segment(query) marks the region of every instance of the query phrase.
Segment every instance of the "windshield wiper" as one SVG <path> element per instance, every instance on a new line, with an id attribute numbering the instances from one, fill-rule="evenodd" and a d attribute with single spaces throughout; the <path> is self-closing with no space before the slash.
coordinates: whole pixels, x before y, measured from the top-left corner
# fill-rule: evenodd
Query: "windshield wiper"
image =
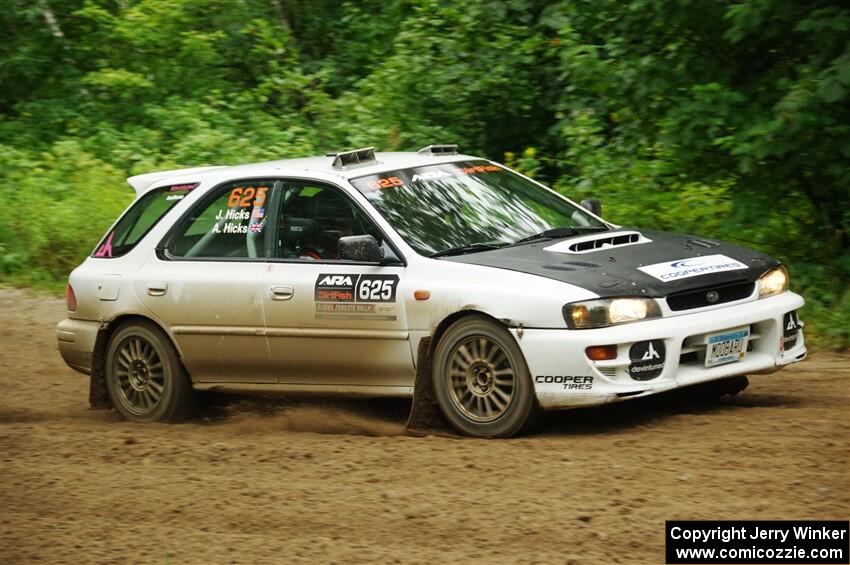
<path id="1" fill-rule="evenodd" d="M 561 227 L 549 229 L 518 240 L 508 245 L 512 246 L 539 241 L 544 241 L 557 238 L 572 237 L 583 233 L 590 232 L 608 231 L 611 229 L 606 226 L 582 226 L 578 227 Z"/>
<path id="2" fill-rule="evenodd" d="M 497 249 L 503 245 L 491 243 L 472 243 L 446 249 L 432 254 L 428 257 L 434 258 L 446 256 L 457 255 L 482 251 Z"/>

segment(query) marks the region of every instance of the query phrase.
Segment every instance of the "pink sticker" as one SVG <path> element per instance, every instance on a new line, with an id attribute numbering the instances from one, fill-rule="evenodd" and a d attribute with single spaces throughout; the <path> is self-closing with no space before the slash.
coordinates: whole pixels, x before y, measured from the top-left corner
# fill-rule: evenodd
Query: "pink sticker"
<path id="1" fill-rule="evenodd" d="M 173 185 L 170 187 L 170 191 L 185 191 L 192 190 L 197 187 L 201 183 L 189 183 L 185 184 Z"/>
<path id="2" fill-rule="evenodd" d="M 112 243 L 114 232 L 110 233 L 107 239 L 101 247 L 97 251 L 94 255 L 96 257 L 113 257 Z"/>

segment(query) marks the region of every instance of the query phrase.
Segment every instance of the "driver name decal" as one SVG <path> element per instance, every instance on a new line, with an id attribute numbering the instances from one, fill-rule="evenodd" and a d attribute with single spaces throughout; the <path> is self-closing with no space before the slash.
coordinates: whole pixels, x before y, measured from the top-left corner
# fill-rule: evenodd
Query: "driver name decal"
<path id="1" fill-rule="evenodd" d="M 650 265 L 637 268 L 641 271 L 659 280 L 666 282 L 720 272 L 747 269 L 747 265 L 724 255 L 717 254 L 703 257 L 695 257 Z"/>

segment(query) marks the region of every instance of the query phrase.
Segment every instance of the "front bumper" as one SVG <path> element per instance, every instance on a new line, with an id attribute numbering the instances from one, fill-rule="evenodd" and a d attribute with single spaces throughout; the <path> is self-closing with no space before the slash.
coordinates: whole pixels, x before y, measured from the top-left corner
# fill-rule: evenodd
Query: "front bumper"
<path id="1" fill-rule="evenodd" d="M 66 364 L 77 371 L 87 374 L 91 373 L 93 355 L 98 332 L 101 326 L 101 322 L 69 319 L 65 319 L 58 324 L 56 329 L 59 351 Z"/>
<path id="2" fill-rule="evenodd" d="M 601 404 L 655 393 L 730 376 L 772 372 L 785 365 L 803 360 L 806 352 L 802 328 L 792 340 L 783 334 L 785 315 L 804 306 L 804 298 L 790 291 L 776 296 L 728 307 L 593 330 L 568 330 L 536 329 L 512 330 L 526 358 L 540 406 L 544 409 L 553 409 Z M 707 334 L 749 326 L 750 333 L 749 348 L 744 358 L 738 361 L 706 368 L 704 361 Z M 629 374 L 631 344 L 649 340 L 662 340 L 664 345 L 663 367 L 657 377 L 647 380 L 636 380 Z M 590 361 L 584 352 L 588 346 L 617 345 L 617 359 L 605 361 Z"/>

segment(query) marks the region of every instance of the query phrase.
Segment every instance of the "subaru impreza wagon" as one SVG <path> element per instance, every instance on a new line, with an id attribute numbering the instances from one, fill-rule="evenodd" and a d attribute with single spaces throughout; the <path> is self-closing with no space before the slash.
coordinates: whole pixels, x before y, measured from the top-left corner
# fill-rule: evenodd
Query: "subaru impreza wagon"
<path id="1" fill-rule="evenodd" d="M 798 311 L 805 301 L 789 289 L 789 271 L 774 258 L 753 250 L 710 239 L 614 225 L 600 218 L 598 200 L 577 203 L 493 161 L 458 153 L 454 145 L 434 145 L 415 152 L 376 153 L 370 148 L 316 157 L 236 166 L 195 168 L 140 175 L 128 179 L 137 197 L 72 275 L 67 288 L 68 318 L 57 326 L 59 349 L 68 366 L 89 375 L 91 404 L 114 406 L 125 418 L 140 422 L 170 421 L 189 415 L 197 391 L 286 391 L 383 396 L 428 396 L 460 433 L 482 437 L 507 437 L 521 432 L 542 411 L 594 405 L 636 398 L 690 385 L 774 371 L 807 356 Z"/>

